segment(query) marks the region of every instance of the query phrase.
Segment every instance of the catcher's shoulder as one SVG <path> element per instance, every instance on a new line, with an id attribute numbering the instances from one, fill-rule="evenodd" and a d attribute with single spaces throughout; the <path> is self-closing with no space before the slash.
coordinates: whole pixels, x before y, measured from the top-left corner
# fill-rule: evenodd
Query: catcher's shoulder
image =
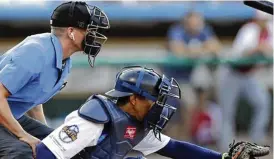
<path id="1" fill-rule="evenodd" d="M 108 114 L 105 110 L 103 103 L 97 98 L 89 98 L 78 110 L 78 112 L 79 116 L 83 118 L 92 122 L 100 124 L 104 124 L 109 122 L 110 118 Z"/>

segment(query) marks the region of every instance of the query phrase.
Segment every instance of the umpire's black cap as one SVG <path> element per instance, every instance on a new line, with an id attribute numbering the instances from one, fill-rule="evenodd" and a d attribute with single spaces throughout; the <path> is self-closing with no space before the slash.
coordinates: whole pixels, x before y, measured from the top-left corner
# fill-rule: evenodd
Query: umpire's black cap
<path id="1" fill-rule="evenodd" d="M 84 2 L 67 2 L 60 5 L 54 10 L 52 15 L 51 18 L 51 26 L 58 27 L 75 27 L 83 29 L 86 29 L 88 24 L 90 24 L 91 18 L 91 14 L 90 14 L 86 3 Z"/>

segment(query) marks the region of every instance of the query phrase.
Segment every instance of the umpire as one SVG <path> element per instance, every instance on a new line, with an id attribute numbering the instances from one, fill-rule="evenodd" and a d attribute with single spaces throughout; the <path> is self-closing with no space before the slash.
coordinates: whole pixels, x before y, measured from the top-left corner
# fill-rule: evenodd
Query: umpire
<path id="1" fill-rule="evenodd" d="M 66 2 L 57 7 L 53 12 L 51 19 L 51 33 L 44 33 L 30 36 L 8 51 L 0 57 L 0 158 L 19 159 L 26 159 L 33 158 L 35 147 L 38 143 L 53 130 L 47 126 L 42 105 L 61 90 L 65 85 L 65 80 L 70 72 L 71 64 L 70 56 L 76 52 L 81 51 L 88 55 L 90 65 L 93 66 L 94 60 L 96 56 L 99 52 L 102 45 L 107 39 L 103 34 L 99 33 L 98 29 L 106 29 L 110 28 L 108 19 L 105 13 L 97 7 L 88 5 L 84 2 Z"/>

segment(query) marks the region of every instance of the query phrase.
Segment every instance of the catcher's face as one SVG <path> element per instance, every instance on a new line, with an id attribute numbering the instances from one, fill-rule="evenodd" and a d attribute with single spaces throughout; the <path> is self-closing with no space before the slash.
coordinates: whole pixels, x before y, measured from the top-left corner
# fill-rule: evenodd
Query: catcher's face
<path id="1" fill-rule="evenodd" d="M 140 121 L 143 121 L 144 117 L 146 116 L 148 112 L 154 104 L 154 102 L 150 100 L 147 100 L 146 98 L 134 95 L 133 94 L 130 98 L 130 102 L 132 106 L 132 108 L 134 112 L 135 117 Z"/>

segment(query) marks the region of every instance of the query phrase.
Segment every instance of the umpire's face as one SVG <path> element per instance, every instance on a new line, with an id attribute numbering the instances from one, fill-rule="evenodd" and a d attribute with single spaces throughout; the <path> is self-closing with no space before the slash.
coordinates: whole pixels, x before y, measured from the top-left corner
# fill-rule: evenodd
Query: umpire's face
<path id="1" fill-rule="evenodd" d="M 146 116 L 148 112 L 154 104 L 154 102 L 143 97 L 137 95 L 133 95 L 131 96 L 130 97 L 130 101 L 129 101 L 132 106 L 132 108 L 134 112 L 135 116 L 139 121 L 143 121 L 144 117 Z"/>
<path id="2" fill-rule="evenodd" d="M 86 30 L 82 29 L 81 29 L 70 27 L 69 29 L 69 33 L 68 33 L 70 38 L 72 41 L 72 46 L 73 44 L 77 52 L 78 51 L 83 51 L 82 44 L 83 40 L 85 40 L 86 32 Z"/>

